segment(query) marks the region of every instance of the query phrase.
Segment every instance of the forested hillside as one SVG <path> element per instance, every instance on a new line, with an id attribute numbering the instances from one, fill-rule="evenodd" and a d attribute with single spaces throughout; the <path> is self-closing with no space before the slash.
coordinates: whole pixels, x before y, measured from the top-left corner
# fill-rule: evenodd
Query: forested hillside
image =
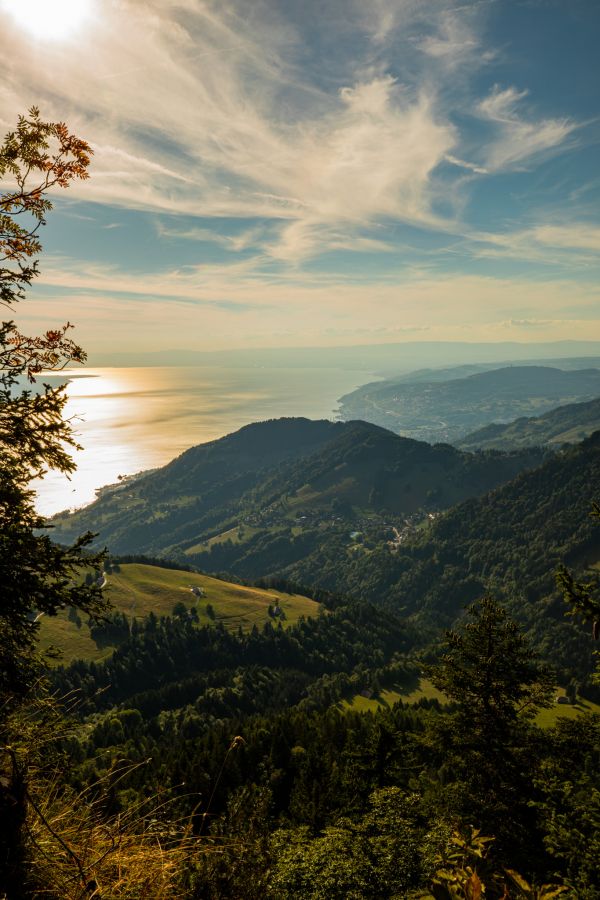
<path id="1" fill-rule="evenodd" d="M 569 404 L 557 408 L 541 416 L 519 418 L 507 424 L 492 424 L 469 434 L 457 441 L 456 445 L 464 450 L 489 449 L 512 450 L 529 446 L 550 444 L 557 447 L 564 443 L 577 443 L 600 428 L 600 398 L 585 403 Z"/>
<path id="2" fill-rule="evenodd" d="M 151 618 L 105 664 L 75 664 L 54 675 L 59 691 L 81 691 L 85 703 L 78 708 L 85 724 L 64 744 L 75 763 L 69 777 L 75 789 L 85 791 L 104 780 L 114 785 L 106 801 L 113 813 L 146 804 L 149 793 L 169 798 L 169 817 L 183 816 L 198 837 L 193 858 L 182 871 L 190 898 L 337 898 L 423 897 L 427 886 L 447 878 L 466 879 L 461 867 L 474 865 L 489 897 L 527 898 L 527 893 L 501 893 L 507 865 L 518 870 L 518 883 L 568 879 L 570 900 L 598 898 L 594 861 L 598 835 L 594 828 L 598 722 L 588 715 L 543 733 L 531 723 L 532 714 L 548 704 L 553 676 L 539 668 L 530 647 L 497 604 L 487 600 L 468 611 L 468 626 L 451 635 L 430 676 L 453 703 L 422 700 L 414 706 L 397 704 L 374 715 L 345 711 L 339 700 L 358 691 L 379 695 L 388 684 L 410 686 L 423 664 L 406 655 L 417 634 L 391 614 L 364 604 L 350 604 L 286 630 L 268 626 L 245 635 L 228 632 L 221 626 L 196 629 L 191 622 Z M 574 847 L 567 822 L 581 815 L 580 844 Z M 555 786 L 566 779 L 575 790 L 562 794 Z M 480 843 L 471 823 L 483 828 L 487 839 Z M 484 640 L 488 653 L 477 652 Z"/>
<path id="3" fill-rule="evenodd" d="M 287 420 L 252 426 L 222 440 L 191 450 L 167 467 L 103 497 L 92 506 L 61 521 L 56 536 L 94 527 L 113 552 L 156 550 L 211 573 L 228 572 L 248 580 L 273 576 L 381 605 L 417 619 L 431 636 L 460 616 L 464 605 L 488 590 L 503 599 L 535 640 L 542 653 L 566 672 L 572 664 L 582 680 L 592 666 L 589 653 L 582 655 L 575 628 L 564 619 L 562 603 L 557 598 L 552 574 L 560 562 L 593 563 L 599 558 L 598 538 L 587 515 L 591 499 L 600 492 L 600 442 L 597 434 L 570 450 L 554 453 L 540 466 L 541 451 L 501 454 L 496 451 L 466 454 L 446 445 L 433 446 L 401 438 L 367 423 L 309 423 Z M 315 453 L 258 469 L 279 429 L 290 438 L 289 453 L 300 435 L 329 436 Z M 203 485 L 204 495 L 189 497 L 194 485 Z M 221 498 L 222 505 L 210 506 L 210 497 Z M 455 506 L 440 515 L 439 510 L 454 501 Z M 510 480 L 528 462 L 530 468 Z"/>
<path id="4" fill-rule="evenodd" d="M 227 569 L 249 578 L 276 569 L 288 578 L 380 604 L 413 616 L 433 632 L 457 618 L 466 603 L 487 591 L 502 598 L 535 639 L 537 648 L 550 660 L 566 669 L 573 665 L 582 676 L 591 669 L 590 651 L 582 654 L 576 629 L 564 619 L 564 610 L 554 587 L 553 573 L 562 560 L 581 566 L 600 560 L 600 535 L 589 517 L 591 499 L 600 493 L 600 432 L 577 446 L 550 457 L 542 466 L 522 474 L 501 488 L 452 508 L 423 529 L 411 529 L 401 544 L 384 540 L 361 543 L 354 541 L 343 531 L 315 534 L 311 544 L 306 536 L 262 539 L 246 544 L 220 544 L 190 558 L 201 567 L 214 570 Z"/>
<path id="5" fill-rule="evenodd" d="M 281 548 L 292 537 L 314 545 L 314 533 L 332 530 L 359 531 L 366 517 L 374 517 L 372 524 L 404 526 L 406 516 L 422 517 L 470 497 L 480 495 L 540 462 L 544 455 L 537 449 L 509 453 L 468 454 L 446 445 L 434 446 L 404 438 L 365 422 L 332 423 L 295 419 L 283 419 L 253 424 L 220 440 L 192 448 L 165 467 L 104 492 L 95 503 L 70 515 L 62 515 L 53 520 L 53 538 L 63 541 L 88 529 L 98 533 L 97 546 L 107 545 L 112 553 L 162 554 L 183 559 L 232 540 L 253 552 L 256 543 L 276 541 Z M 290 560 L 289 551 L 272 563 L 282 568 Z M 255 574 L 271 571 L 272 564 L 267 558 Z"/>

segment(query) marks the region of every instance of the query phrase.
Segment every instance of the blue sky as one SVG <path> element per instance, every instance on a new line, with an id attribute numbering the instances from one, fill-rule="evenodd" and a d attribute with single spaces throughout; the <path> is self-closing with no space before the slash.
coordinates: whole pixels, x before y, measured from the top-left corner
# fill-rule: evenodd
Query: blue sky
<path id="1" fill-rule="evenodd" d="M 36 0 L 2 0 L 0 122 L 6 131 L 21 111 L 36 103 L 46 119 L 63 120 L 95 148 L 91 179 L 57 198 L 45 235 L 42 275 L 20 317 L 31 328 L 48 327 L 65 318 L 77 323 L 79 338 L 92 354 L 109 350 L 210 349 L 288 345 L 305 346 L 415 340 L 526 341 L 600 338 L 600 241 L 599 90 L 600 8 L 595 0 L 498 0 L 458 3 L 441 0 L 219 0 L 78 0 L 56 0 L 54 21 L 44 21 L 49 5 Z"/>

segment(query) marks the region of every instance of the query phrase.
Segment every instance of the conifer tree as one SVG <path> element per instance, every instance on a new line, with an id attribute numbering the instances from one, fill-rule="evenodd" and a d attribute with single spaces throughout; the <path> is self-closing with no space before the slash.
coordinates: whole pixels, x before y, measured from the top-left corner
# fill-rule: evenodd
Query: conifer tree
<path id="1" fill-rule="evenodd" d="M 68 337 L 70 323 L 39 336 L 29 337 L 21 333 L 14 321 L 3 321 L 0 326 L 0 690 L 4 705 L 27 690 L 39 614 L 52 614 L 68 606 L 91 614 L 105 608 L 99 587 L 83 584 L 82 566 L 91 562 L 83 555 L 91 536 L 85 535 L 71 547 L 60 547 L 39 531 L 47 523 L 35 510 L 35 494 L 30 483 L 50 468 L 68 474 L 75 468 L 67 447 L 77 447 L 70 424 L 62 416 L 67 397 L 64 386 L 32 385 L 43 372 L 60 370 L 69 363 L 85 361 L 84 351 Z M 46 194 L 53 186 L 66 188 L 74 178 L 87 178 L 91 151 L 86 143 L 69 133 L 64 123 L 44 123 L 34 107 L 27 117 L 20 117 L 16 130 L 8 134 L 0 148 L 0 178 L 8 187 L 0 193 L 0 302 L 7 308 L 24 299 L 25 291 L 39 273 L 36 257 L 41 251 L 39 233 L 52 206 Z"/>
<path id="2" fill-rule="evenodd" d="M 431 680 L 455 705 L 455 711 L 449 716 L 442 717 L 433 730 L 433 740 L 441 766 L 441 779 L 444 783 L 443 796 L 449 812 L 495 836 L 499 852 L 515 857 L 526 845 L 530 854 L 532 847 L 530 801 L 535 758 L 530 722 L 540 708 L 550 705 L 550 693 L 554 684 L 554 678 L 538 665 L 526 640 L 500 604 L 490 598 L 485 598 L 468 607 L 467 617 L 459 630 L 447 632 L 445 652 L 438 666 L 430 671 Z"/>
<path id="3" fill-rule="evenodd" d="M 28 804 L 28 765 L 37 750 L 14 723 L 24 703 L 29 711 L 29 727 L 40 710 L 40 663 L 35 651 L 39 616 L 68 608 L 96 616 L 107 608 L 98 585 L 85 585 L 84 566 L 100 564 L 100 558 L 85 554 L 91 535 L 85 535 L 68 548 L 55 544 L 43 529 L 47 523 L 36 510 L 32 481 L 50 469 L 68 474 L 75 468 L 68 449 L 77 446 L 70 424 L 64 418 L 65 388 L 33 383 L 46 371 L 58 371 L 71 362 L 84 362 L 85 352 L 68 337 L 69 324 L 32 338 L 22 333 L 12 319 L 0 323 L 0 896 L 21 897 L 26 872 L 22 835 Z M 0 304 L 9 309 L 24 298 L 26 290 L 38 274 L 37 256 L 41 250 L 39 233 L 52 206 L 47 194 L 52 187 L 66 188 L 73 179 L 87 179 L 91 148 L 69 132 L 65 124 L 43 122 L 36 107 L 27 116 L 20 117 L 16 129 L 7 135 L 0 148 L 0 180 L 5 187 L 0 192 Z"/>

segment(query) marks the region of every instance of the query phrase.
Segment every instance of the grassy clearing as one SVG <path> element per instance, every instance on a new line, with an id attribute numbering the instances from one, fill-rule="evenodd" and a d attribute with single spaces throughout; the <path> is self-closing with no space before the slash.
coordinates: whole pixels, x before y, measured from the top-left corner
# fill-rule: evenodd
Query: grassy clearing
<path id="1" fill-rule="evenodd" d="M 77 628 L 76 624 L 70 621 L 65 610 L 54 617 L 42 617 L 39 635 L 39 648 L 43 653 L 51 648 L 61 650 L 61 656 L 56 660 L 56 664 L 68 663 L 76 659 L 84 659 L 97 662 L 111 655 L 113 648 L 108 647 L 98 648 L 90 635 L 89 630 L 83 616 L 81 627 Z"/>
<path id="2" fill-rule="evenodd" d="M 185 550 L 185 555 L 191 555 L 208 551 L 213 546 L 229 541 L 233 544 L 239 544 L 248 541 L 263 529 L 257 527 L 245 525 L 237 525 L 203 542 L 193 545 Z"/>
<path id="3" fill-rule="evenodd" d="M 427 679 L 420 679 L 418 686 L 408 693 L 404 694 L 402 697 L 403 702 L 408 703 L 416 703 L 422 699 L 436 699 L 441 703 L 446 703 L 448 698 L 440 691 Z"/>
<path id="4" fill-rule="evenodd" d="M 373 696 L 369 698 L 360 694 L 356 695 L 349 700 L 343 700 L 340 705 L 341 710 L 344 712 L 351 710 L 355 712 L 374 712 L 380 709 L 388 708 L 394 705 L 398 700 L 403 699 L 400 693 L 392 689 L 381 691 L 377 696 Z"/>
<path id="5" fill-rule="evenodd" d="M 559 704 L 555 703 L 552 707 L 540 711 L 536 717 L 535 721 L 538 726 L 544 728 L 549 728 L 554 726 L 559 719 L 566 718 L 574 719 L 587 713 L 593 713 L 600 714 L 600 705 L 584 699 L 579 699 L 575 705 Z M 555 695 L 556 697 L 565 696 L 565 690 L 562 688 L 558 688 Z"/>
<path id="6" fill-rule="evenodd" d="M 447 702 L 445 695 L 434 687 L 432 683 L 425 679 L 420 679 L 418 687 L 407 693 L 400 687 L 382 691 L 379 695 L 368 698 L 359 694 L 347 700 L 341 702 L 340 707 L 342 711 L 352 710 L 356 712 L 375 712 L 379 709 L 389 708 L 399 700 L 406 704 L 413 704 L 424 698 L 431 699 L 436 699 L 443 703 Z M 554 703 L 550 708 L 540 711 L 535 719 L 535 723 L 542 728 L 551 728 L 561 719 L 565 718 L 574 719 L 587 713 L 593 713 L 600 714 L 600 705 L 586 700 L 580 700 L 574 705 L 560 704 Z M 564 688 L 558 688 L 554 696 L 565 696 Z"/>
<path id="7" fill-rule="evenodd" d="M 388 708 L 400 700 L 404 703 L 414 704 L 423 698 L 437 699 L 441 702 L 446 702 L 446 697 L 439 691 L 427 679 L 420 679 L 418 686 L 407 693 L 405 688 L 398 686 L 382 691 L 376 696 L 368 698 L 359 694 L 342 702 L 339 707 L 344 711 L 351 710 L 359 712 L 374 712 L 379 709 Z"/>
<path id="8" fill-rule="evenodd" d="M 210 624 L 211 620 L 206 611 L 208 603 L 213 607 L 216 621 L 222 620 L 226 628 L 249 630 L 256 624 L 260 629 L 266 621 L 278 622 L 269 618 L 268 607 L 278 605 L 285 614 L 283 623 L 286 627 L 297 622 L 301 616 L 314 616 L 318 614 L 320 604 L 304 596 L 238 585 L 203 575 L 139 564 L 123 564 L 120 571 L 107 576 L 108 585 L 105 589 L 115 609 L 126 614 L 130 619 L 146 617 L 151 611 L 158 616 L 171 615 L 175 604 L 182 601 L 188 609 L 196 607 L 200 625 Z M 40 644 L 43 650 L 52 645 L 62 649 L 62 661 L 67 663 L 78 658 L 100 660 L 111 654 L 112 648 L 98 649 L 91 638 L 85 620 L 79 629 L 68 618 L 65 610 L 57 617 L 43 617 L 40 632 Z M 191 591 L 192 586 L 201 588 L 205 595 L 198 599 Z"/>
<path id="9" fill-rule="evenodd" d="M 309 506 L 314 502 L 318 501 L 320 497 L 320 492 L 311 485 L 304 485 L 296 491 L 294 495 L 286 495 L 286 507 L 295 510 L 299 507 L 305 506 Z"/>
<path id="10" fill-rule="evenodd" d="M 583 440 L 600 427 L 600 420 L 582 427 L 578 425 L 566 430 L 559 434 L 554 436 L 548 441 L 550 444 L 577 443 Z"/>

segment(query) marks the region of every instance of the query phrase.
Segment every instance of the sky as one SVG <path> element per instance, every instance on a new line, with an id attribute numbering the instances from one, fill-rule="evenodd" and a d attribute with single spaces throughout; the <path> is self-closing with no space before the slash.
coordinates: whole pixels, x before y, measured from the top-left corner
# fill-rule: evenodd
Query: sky
<path id="1" fill-rule="evenodd" d="M 46 120 L 63 121 L 95 149 L 90 179 L 53 196 L 55 207 L 43 234 L 42 274 L 17 315 L 22 327 L 39 331 L 69 319 L 93 361 L 110 351 L 209 350 L 262 347 L 326 346 L 413 341 L 511 341 L 600 340 L 600 56 L 600 7 L 597 0 L 485 0 L 457 3 L 433 0 L 83 0 L 0 0 L 0 126 L 6 133 L 33 103 Z"/>

